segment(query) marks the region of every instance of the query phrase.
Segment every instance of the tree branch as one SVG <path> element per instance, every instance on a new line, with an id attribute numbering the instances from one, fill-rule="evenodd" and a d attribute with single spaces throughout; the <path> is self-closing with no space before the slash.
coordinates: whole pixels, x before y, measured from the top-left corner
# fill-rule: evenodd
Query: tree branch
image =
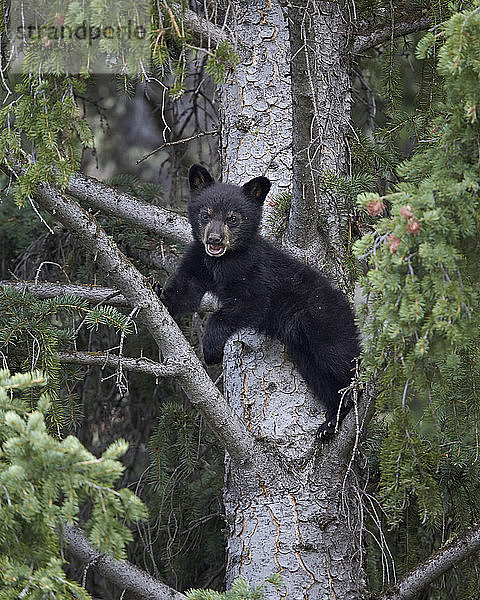
<path id="1" fill-rule="evenodd" d="M 186 218 L 166 209 L 145 203 L 130 195 L 113 189 L 105 184 L 83 174 L 77 173 L 72 176 L 68 185 L 68 192 L 77 199 L 85 202 L 106 214 L 118 217 L 155 235 L 168 238 L 180 244 L 187 244 L 192 240 L 190 224 Z"/>
<path id="2" fill-rule="evenodd" d="M 148 267 L 164 271 L 168 275 L 173 274 L 178 266 L 180 258 L 176 253 L 144 249 L 138 249 L 130 247 L 129 250 L 129 256 L 138 260 Z"/>
<path id="3" fill-rule="evenodd" d="M 423 589 L 450 569 L 476 552 L 480 550 L 480 525 L 464 533 L 445 545 L 445 546 L 407 574 L 398 584 L 386 592 L 380 595 L 378 600 L 415 600 Z"/>
<path id="4" fill-rule="evenodd" d="M 362 32 L 358 31 L 353 46 L 353 53 L 360 54 L 371 48 L 379 45 L 382 43 L 390 40 L 392 36 L 392 27 L 389 25 L 373 30 Z M 393 37 L 398 37 L 425 30 L 431 27 L 434 23 L 431 15 L 425 15 L 413 21 L 405 21 L 394 23 L 393 32 Z"/>
<path id="5" fill-rule="evenodd" d="M 184 23 L 191 34 L 195 43 L 201 47 L 210 45 L 217 46 L 223 42 L 231 43 L 231 37 L 229 37 L 226 31 L 204 18 L 200 16 L 192 10 L 186 10 L 183 16 Z"/>
<path id="6" fill-rule="evenodd" d="M 81 562 L 86 564 L 86 568 L 90 568 L 119 587 L 130 591 L 146 600 L 185 600 L 185 596 L 152 576 L 126 561 L 120 561 L 100 552 L 94 548 L 79 529 L 65 524 L 62 530 L 61 538 L 72 555 Z"/>
<path id="7" fill-rule="evenodd" d="M 120 367 L 124 370 L 148 375 L 156 377 L 172 377 L 177 376 L 182 366 L 174 360 L 168 360 L 164 363 L 158 363 L 147 358 L 132 358 L 120 356 L 111 353 L 101 352 L 62 352 L 57 353 L 61 364 L 73 364 L 83 366 L 91 366 L 110 367 L 116 369 Z"/>
<path id="8" fill-rule="evenodd" d="M 191 136 L 182 139 L 164 143 L 153 150 L 144 156 L 140 159 L 136 161 L 136 165 L 141 163 L 157 152 L 167 147 L 181 144 L 209 135 L 215 136 L 219 134 L 217 129 L 209 131 L 203 131 Z"/>
<path id="9" fill-rule="evenodd" d="M 65 284 L 46 282 L 36 283 L 36 282 L 16 280 L 4 280 L 0 282 L 0 286 L 9 286 L 21 291 L 23 290 L 35 296 L 40 299 L 47 299 L 57 297 L 63 295 L 74 295 L 85 300 L 89 303 L 95 305 L 107 304 L 112 306 L 128 308 L 132 306 L 125 296 L 118 291 L 111 288 L 107 288 L 91 285 L 86 285 Z M 202 299 L 198 311 L 201 312 L 215 311 L 218 307 L 218 300 L 211 293 L 206 293 Z"/>
<path id="10" fill-rule="evenodd" d="M 4 280 L 0 282 L 0 286 L 7 286 L 12 287 L 18 290 L 27 292 L 35 296 L 40 299 L 47 299 L 65 295 L 73 295 L 83 299 L 89 303 L 95 305 L 106 304 L 118 307 L 128 307 L 129 303 L 125 297 L 118 290 L 91 285 L 83 285 L 65 284 L 46 282 L 39 283 L 28 281 L 17 281 Z"/>
<path id="11" fill-rule="evenodd" d="M 92 216 L 75 202 L 67 198 L 46 184 L 40 184 L 35 195 L 38 203 L 78 237 L 87 250 L 95 256 L 98 264 L 123 294 L 131 305 L 140 308 L 139 316 L 145 324 L 164 355 L 168 357 L 174 357 L 181 367 L 177 379 L 192 403 L 204 414 L 212 430 L 222 442 L 234 460 L 240 463 L 252 463 L 260 467 L 266 462 L 253 437 L 239 417 L 231 408 L 211 380 L 178 327 L 145 279 L 118 249 Z"/>

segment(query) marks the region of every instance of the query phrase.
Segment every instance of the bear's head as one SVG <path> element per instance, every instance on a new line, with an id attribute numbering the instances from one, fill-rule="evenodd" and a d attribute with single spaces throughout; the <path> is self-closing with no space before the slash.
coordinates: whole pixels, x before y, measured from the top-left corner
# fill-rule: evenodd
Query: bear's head
<path id="1" fill-rule="evenodd" d="M 256 177 L 242 186 L 227 184 L 216 182 L 207 170 L 200 165 L 196 164 L 190 168 L 189 177 L 191 196 L 188 207 L 189 217 L 195 239 L 203 244 L 207 255 L 214 257 L 221 257 L 227 253 L 238 250 L 248 245 L 257 232 L 261 220 L 263 204 L 271 185 L 270 181 L 264 177 Z"/>

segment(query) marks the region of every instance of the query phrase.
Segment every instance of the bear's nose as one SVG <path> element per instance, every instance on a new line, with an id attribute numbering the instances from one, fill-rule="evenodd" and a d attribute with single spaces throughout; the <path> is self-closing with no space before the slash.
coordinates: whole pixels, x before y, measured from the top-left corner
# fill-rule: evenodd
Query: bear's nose
<path id="1" fill-rule="evenodd" d="M 222 242 L 222 236 L 216 233 L 209 233 L 207 238 L 207 242 L 210 244 L 217 245 Z"/>

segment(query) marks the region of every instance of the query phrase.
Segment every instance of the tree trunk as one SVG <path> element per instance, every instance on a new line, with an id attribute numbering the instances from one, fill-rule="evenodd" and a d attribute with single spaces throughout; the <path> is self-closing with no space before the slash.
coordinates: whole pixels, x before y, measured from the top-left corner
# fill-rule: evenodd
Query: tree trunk
<path id="1" fill-rule="evenodd" d="M 302 0 L 288 6 L 288 20 L 290 33 L 293 105 L 293 184 L 291 209 L 286 241 L 288 247 L 328 272 L 331 278 L 345 291 L 349 291 L 353 283 L 344 265 L 348 228 L 348 206 L 345 201 L 332 187 L 332 178 L 348 174 L 347 134 L 349 126 L 351 102 L 351 87 L 349 71 L 349 21 L 344 11 L 342 2 L 321 2 L 309 0 Z"/>
<path id="2" fill-rule="evenodd" d="M 264 340 L 249 332 L 243 332 L 228 341 L 224 366 L 226 395 L 233 408 L 237 410 L 264 449 L 272 454 L 274 467 L 266 465 L 262 471 L 241 467 L 227 457 L 224 500 L 227 519 L 228 541 L 227 588 L 235 577 L 241 576 L 253 583 L 258 583 L 272 573 L 283 574 L 287 595 L 292 598 L 339 598 L 350 600 L 361 598 L 365 585 L 362 566 L 361 532 L 358 527 L 356 471 L 346 468 L 344 455 L 337 456 L 332 441 L 317 453 L 315 433 L 320 420 L 318 402 L 306 388 L 292 364 L 285 358 L 283 346 L 273 340 Z"/>
<path id="3" fill-rule="evenodd" d="M 262 469 L 241 466 L 227 457 L 224 501 L 227 518 L 227 588 L 235 577 L 241 576 L 255 585 L 272 573 L 282 572 L 286 589 L 278 593 L 293 598 L 325 598 L 360 599 L 364 590 L 361 541 L 357 530 L 358 519 L 352 504 L 350 484 L 354 470 L 347 468 L 349 456 L 342 453 L 330 455 L 334 442 L 318 450 L 315 441 L 315 433 L 324 416 L 321 404 L 311 393 L 286 355 L 283 345 L 250 331 L 242 331 L 231 338 L 226 346 L 224 363 L 225 395 L 273 461 Z M 235 2 L 236 9 L 231 29 L 248 50 L 222 90 L 221 109 L 223 171 L 225 180 L 239 184 L 255 176 L 266 175 L 273 181 L 273 195 L 289 188 L 292 175 L 292 87 L 291 83 L 289 33 L 280 4 L 276 1 L 250 3 L 246 0 Z M 315 226 L 306 230 L 305 251 L 313 244 L 316 253 L 322 244 Z M 312 131 L 303 128 L 293 145 L 308 144 L 302 136 Z M 325 76 L 325 86 L 337 86 L 337 78 Z M 344 139 L 339 147 L 327 141 L 338 153 L 344 148 Z M 313 107 L 308 118 L 312 123 Z"/>

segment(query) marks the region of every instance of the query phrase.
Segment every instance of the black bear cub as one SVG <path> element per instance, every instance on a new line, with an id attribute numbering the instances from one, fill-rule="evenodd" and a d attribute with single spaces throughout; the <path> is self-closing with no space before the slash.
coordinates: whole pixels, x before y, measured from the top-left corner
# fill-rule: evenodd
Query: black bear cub
<path id="1" fill-rule="evenodd" d="M 189 174 L 191 197 L 188 209 L 194 240 L 188 247 L 176 272 L 167 282 L 162 293 L 162 299 L 172 316 L 196 310 L 204 293 L 209 290 L 220 299 L 220 308 L 209 317 L 203 341 L 204 360 L 208 364 L 221 362 L 226 340 L 240 328 L 251 327 L 281 341 L 309 387 L 327 409 L 326 422 L 320 426 L 319 436 L 325 438 L 334 433 L 338 415 L 340 420 L 348 413 L 349 405 L 340 407 L 339 390 L 348 386 L 352 377 L 353 360 L 360 352 L 357 329 L 348 301 L 320 273 L 274 246 L 258 234 L 263 204 L 271 184 L 266 177 L 258 177 L 241 186 L 215 182 L 207 170 L 199 165 L 192 165 Z"/>

